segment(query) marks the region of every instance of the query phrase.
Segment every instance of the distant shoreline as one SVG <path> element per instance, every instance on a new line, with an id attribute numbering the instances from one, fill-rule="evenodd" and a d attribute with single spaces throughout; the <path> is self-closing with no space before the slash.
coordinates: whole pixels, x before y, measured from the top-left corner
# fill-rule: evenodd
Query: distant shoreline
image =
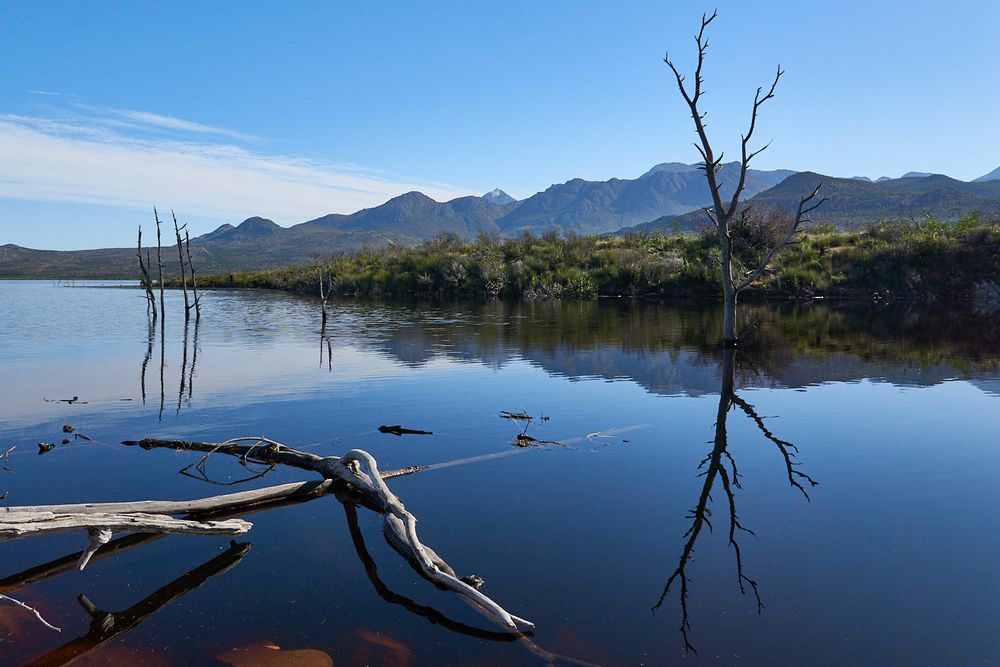
<path id="1" fill-rule="evenodd" d="M 714 299 L 721 295 L 715 234 L 692 236 L 654 234 L 617 237 L 568 237 L 526 235 L 518 239 L 483 238 L 472 242 L 445 235 L 416 246 L 367 250 L 283 268 L 198 275 L 199 286 L 278 290 L 319 296 L 321 275 L 327 295 L 437 299 L 542 299 L 585 300 L 615 298 L 647 300 Z M 1000 297 L 1000 224 L 983 224 L 972 215 L 955 224 L 934 223 L 881 225 L 864 231 L 838 232 L 825 227 L 808 231 L 776 257 L 771 269 L 742 296 L 742 300 L 809 299 L 937 301 Z M 767 247 L 766 230 L 754 230 L 738 243 L 747 258 Z"/>

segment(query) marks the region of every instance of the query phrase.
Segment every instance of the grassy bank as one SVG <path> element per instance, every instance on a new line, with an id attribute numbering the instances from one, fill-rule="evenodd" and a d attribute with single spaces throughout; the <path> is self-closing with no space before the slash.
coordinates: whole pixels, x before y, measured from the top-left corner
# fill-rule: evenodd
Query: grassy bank
<path id="1" fill-rule="evenodd" d="M 535 298 L 592 299 L 601 296 L 660 298 L 718 295 L 721 291 L 718 274 L 718 244 L 713 232 L 694 236 L 654 234 L 604 238 L 592 237 L 523 236 L 517 239 L 482 238 L 468 243 L 451 236 L 442 236 L 415 247 L 394 246 L 321 259 L 310 265 L 202 277 L 198 282 L 210 286 L 270 288 L 318 294 L 320 275 L 326 276 L 334 294 L 434 298 Z M 1000 223 L 985 223 L 972 214 L 953 224 L 935 223 L 878 225 L 862 231 L 844 233 L 822 227 L 805 232 L 776 258 L 770 271 L 747 293 L 759 296 L 869 296 L 875 293 L 916 298 L 939 296 L 969 297 L 977 284 L 1000 281 Z M 749 265 L 767 247 L 768 230 L 740 230 L 734 244 Z"/>

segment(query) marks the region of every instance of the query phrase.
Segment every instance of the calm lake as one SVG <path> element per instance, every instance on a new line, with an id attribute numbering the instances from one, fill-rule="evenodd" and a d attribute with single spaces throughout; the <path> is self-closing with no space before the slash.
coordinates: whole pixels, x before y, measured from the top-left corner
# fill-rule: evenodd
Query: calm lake
<path id="1" fill-rule="evenodd" d="M 86 534 L 68 533 L 0 543 L 0 591 L 38 609 L 61 633 L 45 628 L 29 612 L 0 600 L 0 664 L 62 664 L 90 648 L 76 664 L 182 665 L 278 664 L 234 661 L 232 649 L 271 646 L 325 651 L 336 665 L 545 665 L 544 652 L 560 655 L 555 664 L 652 665 L 1000 665 L 1000 314 L 988 308 L 808 303 L 744 307 L 744 347 L 734 359 L 721 353 L 718 308 L 608 303 L 425 305 L 335 301 L 323 336 L 318 302 L 284 294 L 216 290 L 205 294 L 202 321 L 184 326 L 180 293 L 168 293 L 165 332 L 150 328 L 141 291 L 111 286 L 0 281 L 0 455 L 1 506 L 143 499 L 190 499 L 317 477 L 313 473 L 283 467 L 247 482 L 221 487 L 254 474 L 229 457 L 210 457 L 205 480 L 177 473 L 201 454 L 125 447 L 120 441 L 150 437 L 212 441 L 257 434 L 322 456 L 365 448 L 384 469 L 458 461 L 387 482 L 419 520 L 420 536 L 461 574 L 481 575 L 486 595 L 537 626 L 529 644 L 499 630 L 456 597 L 421 578 L 382 538 L 381 517 L 328 496 L 247 516 L 254 528 L 242 537 L 176 536 L 147 540 L 96 558 L 83 572 L 52 563 L 85 547 Z M 113 614 L 118 634 L 87 613 L 87 604 Z M 378 431 L 384 424 L 434 432 L 399 437 Z M 532 415 L 531 423 L 502 418 L 501 410 Z M 39 455 L 39 441 L 56 445 Z M 536 440 L 516 446 L 521 433 Z"/>

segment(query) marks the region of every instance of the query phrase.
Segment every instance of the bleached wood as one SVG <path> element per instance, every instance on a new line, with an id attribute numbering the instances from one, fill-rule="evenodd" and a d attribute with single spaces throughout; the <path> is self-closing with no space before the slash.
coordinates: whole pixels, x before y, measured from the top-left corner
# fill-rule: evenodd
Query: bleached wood
<path id="1" fill-rule="evenodd" d="M 0 541 L 10 540 L 33 535 L 81 530 L 92 531 L 181 533 L 188 534 L 241 534 L 250 530 L 252 524 L 239 519 L 200 522 L 173 518 L 165 515 L 138 513 L 111 513 L 73 514 L 46 512 L 17 512 L 3 515 L 0 525 Z"/>
<path id="2" fill-rule="evenodd" d="M 289 483 L 255 490 L 182 501 L 167 501 L 153 500 L 122 502 L 0 507 L 0 525 L 12 514 L 39 513 L 89 514 L 100 513 L 118 514 L 141 513 L 171 515 L 215 511 L 241 506 L 248 506 L 296 496 L 318 495 L 327 491 L 332 484 L 332 480 Z"/>
<path id="3" fill-rule="evenodd" d="M 145 449 L 163 448 L 206 452 L 206 457 L 217 452 L 238 457 L 243 461 L 288 465 L 317 472 L 327 479 L 344 481 L 358 492 L 366 505 L 382 514 L 386 532 L 397 551 L 417 564 L 421 572 L 431 581 L 458 594 L 471 603 L 475 609 L 500 626 L 518 632 L 533 631 L 534 624 L 522 618 L 512 615 L 496 602 L 458 577 L 445 561 L 421 542 L 416 534 L 416 518 L 408 512 L 400 499 L 391 492 L 384 481 L 389 477 L 418 471 L 425 468 L 417 467 L 381 473 L 373 456 L 362 450 L 352 450 L 343 456 L 320 456 L 298 450 L 261 436 L 240 436 L 218 443 L 149 439 L 138 441 L 124 441 L 127 446 L 139 446 Z M 254 442 L 249 447 L 242 442 Z"/>

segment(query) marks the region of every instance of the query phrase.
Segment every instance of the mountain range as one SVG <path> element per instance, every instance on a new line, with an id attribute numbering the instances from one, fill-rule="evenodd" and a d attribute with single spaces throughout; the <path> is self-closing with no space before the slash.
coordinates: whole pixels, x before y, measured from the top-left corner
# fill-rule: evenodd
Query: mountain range
<path id="1" fill-rule="evenodd" d="M 348 214 L 330 214 L 286 228 L 262 217 L 251 217 L 236 226 L 226 224 L 191 241 L 198 272 L 222 272 L 307 262 L 319 256 L 340 253 L 367 246 L 412 245 L 446 232 L 467 239 L 483 234 L 511 237 L 524 233 L 601 234 L 656 230 L 695 230 L 704 225 L 705 215 L 700 209 L 711 202 L 703 171 L 695 165 L 674 162 L 657 165 L 637 178 L 600 181 L 573 180 L 554 185 L 519 202 L 498 188 L 481 197 L 467 196 L 440 203 L 419 192 L 408 192 L 375 207 Z M 760 206 L 781 206 L 791 209 L 821 181 L 828 201 L 810 217 L 817 223 L 827 222 L 845 230 L 884 220 L 911 220 L 933 215 L 948 221 L 973 211 L 1000 216 L 1000 168 L 974 181 L 964 182 L 940 175 L 911 172 L 898 179 L 835 178 L 810 172 L 748 170 L 744 198 Z M 132 278 L 135 273 L 135 247 L 69 251 L 34 250 L 10 244 L 0 246 L 0 278 Z M 730 196 L 738 175 L 738 163 L 726 163 L 719 170 L 724 196 Z"/>
<path id="2" fill-rule="evenodd" d="M 748 202 L 762 209 L 781 207 L 794 212 L 801 198 L 811 193 L 818 183 L 822 183 L 821 194 L 829 199 L 808 217 L 815 224 L 830 224 L 842 230 L 859 229 L 878 222 L 919 221 L 933 217 L 946 223 L 975 211 L 990 217 L 1000 217 L 1000 174 L 994 180 L 965 182 L 939 174 L 907 176 L 873 182 L 854 178 L 836 178 L 812 172 L 797 172 L 777 185 L 750 198 Z M 690 230 L 702 227 L 707 219 L 703 211 L 692 211 L 676 216 L 662 216 L 656 220 L 621 231 L 662 231 L 678 229 Z"/>

